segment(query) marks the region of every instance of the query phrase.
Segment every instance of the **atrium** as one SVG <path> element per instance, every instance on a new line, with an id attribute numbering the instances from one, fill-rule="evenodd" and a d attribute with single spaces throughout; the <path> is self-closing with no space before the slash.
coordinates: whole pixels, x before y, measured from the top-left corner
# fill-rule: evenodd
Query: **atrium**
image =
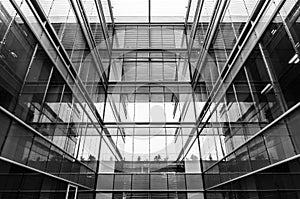
<path id="1" fill-rule="evenodd" d="M 0 0 L 0 199 L 209 199 L 300 199 L 300 10 L 300 2 L 296 0 Z"/>

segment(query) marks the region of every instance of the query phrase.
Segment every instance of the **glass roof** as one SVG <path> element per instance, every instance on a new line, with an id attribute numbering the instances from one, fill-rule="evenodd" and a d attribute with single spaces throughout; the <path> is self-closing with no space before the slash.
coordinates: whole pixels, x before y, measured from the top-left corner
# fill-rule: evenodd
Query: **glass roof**
<path id="1" fill-rule="evenodd" d="M 149 17 L 152 22 L 184 22 L 184 20 L 188 4 L 188 0 L 110 0 L 113 8 L 113 14 L 116 22 L 149 22 Z M 149 15 L 149 9 L 150 11 L 150 18 Z"/>
<path id="2" fill-rule="evenodd" d="M 148 22 L 148 0 L 111 0 L 112 7 L 115 20 L 115 22 Z"/>
<path id="3" fill-rule="evenodd" d="M 188 4 L 188 0 L 151 0 L 151 22 L 164 22 L 168 21 L 173 22 L 184 22 Z"/>

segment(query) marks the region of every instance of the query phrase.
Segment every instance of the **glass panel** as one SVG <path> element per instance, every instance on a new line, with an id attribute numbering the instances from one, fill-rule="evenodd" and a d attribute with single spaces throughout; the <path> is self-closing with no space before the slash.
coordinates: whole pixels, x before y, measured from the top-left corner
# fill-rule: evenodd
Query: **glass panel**
<path id="1" fill-rule="evenodd" d="M 101 199 L 99 198 L 104 199 L 112 199 L 113 198 L 112 194 L 113 195 L 112 193 L 96 193 L 96 198 L 97 198 Z"/>
<path id="2" fill-rule="evenodd" d="M 31 131 L 25 128 L 20 124 L 16 122 L 13 122 L 9 131 L 8 136 L 5 141 L 3 149 L 1 153 L 2 156 L 6 157 L 21 163 L 25 164 L 27 163 L 30 150 L 33 140 L 33 135 Z"/>
<path id="3" fill-rule="evenodd" d="M 264 142 L 263 138 L 260 136 L 258 136 L 248 144 L 248 149 L 250 152 L 250 157 L 252 169 L 255 170 L 263 167 L 270 164 L 270 162 Z"/>
<path id="4" fill-rule="evenodd" d="M 300 118 L 299 109 L 296 109 L 292 114 L 288 116 L 286 121 L 287 123 L 288 128 L 290 132 L 291 137 L 295 147 L 296 152 L 299 153 L 300 153 L 300 134 L 298 133 L 300 128 L 300 122 L 299 124 Z"/>
<path id="5" fill-rule="evenodd" d="M 1 126 L 0 135 L 0 146 L 1 148 L 4 141 L 6 135 L 7 135 L 9 127 L 10 127 L 11 120 L 8 117 L 8 116 L 0 112 L 0 122 Z"/>
<path id="6" fill-rule="evenodd" d="M 167 190 L 167 175 L 165 174 L 158 174 L 160 175 L 151 174 L 150 177 L 151 178 L 150 185 L 151 185 L 150 189 L 153 190 Z"/>
<path id="7" fill-rule="evenodd" d="M 272 22 L 269 26 L 267 32 L 263 35 L 262 39 L 264 43 L 266 50 L 266 54 L 269 59 L 271 63 L 271 68 L 275 73 L 283 95 L 286 103 L 289 108 L 296 104 L 296 103 L 300 101 L 300 96 L 298 91 L 300 83 L 299 78 L 300 74 L 299 65 L 299 56 L 295 52 L 294 48 L 293 43 L 296 43 L 296 46 L 299 47 L 299 43 L 298 34 L 299 36 L 298 24 L 299 18 L 295 21 L 291 19 L 291 23 L 295 22 L 294 23 L 291 28 L 291 33 L 295 36 L 295 41 L 291 41 L 291 39 L 289 35 L 286 31 L 282 22 L 282 18 L 278 15 Z M 286 2 L 285 6 L 293 3 L 291 2 Z"/>
<path id="8" fill-rule="evenodd" d="M 44 170 L 46 166 L 48 158 L 50 147 L 50 143 L 43 139 L 38 137 L 35 137 L 32 145 L 28 161 L 27 165 L 42 170 Z"/>
<path id="9" fill-rule="evenodd" d="M 183 22 L 186 13 L 187 1 L 175 0 L 166 0 L 162 1 L 158 0 L 151 0 L 151 22 L 165 22 L 169 21 L 174 22 Z M 172 6 L 170 10 L 170 5 L 172 5 Z"/>
<path id="10" fill-rule="evenodd" d="M 272 121 L 281 114 L 282 111 L 276 98 L 276 94 L 274 92 L 269 75 L 267 71 L 266 65 L 264 64 L 262 56 L 258 50 L 259 49 L 255 49 L 251 54 L 246 63 L 245 66 L 250 83 L 251 88 L 253 93 L 254 100 L 258 109 L 259 113 L 258 117 L 259 117 L 261 122 L 263 123 L 267 122 L 268 123 Z"/>
<path id="11" fill-rule="evenodd" d="M 50 173 L 52 173 L 58 175 L 58 174 L 60 170 L 63 157 L 63 155 L 61 151 L 56 147 L 55 146 L 51 146 L 50 152 L 49 154 L 47 167 L 46 171 Z"/>
<path id="12" fill-rule="evenodd" d="M 7 30 L 10 22 L 11 22 L 12 18 L 11 14 L 8 12 L 11 11 L 14 13 L 15 13 L 15 11 L 11 4 L 6 0 L 7 1 L 0 2 L 0 11 L 1 9 L 0 16 L 0 40 L 1 42 Z"/>
<path id="13" fill-rule="evenodd" d="M 185 175 L 181 174 L 168 174 L 168 184 L 169 190 L 185 190 L 186 188 L 185 179 Z"/>
<path id="14" fill-rule="evenodd" d="M 27 78 L 26 78 L 24 87 L 20 97 L 19 98 L 18 106 L 16 111 L 18 115 L 28 123 L 31 124 L 40 120 L 41 115 L 43 115 L 43 99 L 47 89 L 47 85 L 50 75 L 52 67 L 51 63 L 46 54 L 41 48 L 39 48 L 30 67 Z M 44 105 L 46 106 L 44 110 L 44 114 L 49 116 L 52 120 L 55 118 L 51 118 L 51 108 L 55 113 L 55 106 L 48 105 L 48 103 Z M 49 129 L 45 128 L 41 132 L 45 135 L 50 137 L 52 128 L 49 125 Z M 50 94 L 52 90 L 58 92 L 59 92 L 58 85 L 56 91 L 51 86 L 50 91 Z M 52 102 L 55 98 L 53 93 L 53 95 Z"/>
<path id="15" fill-rule="evenodd" d="M 21 190 L 28 191 L 39 190 L 42 182 L 43 176 L 41 174 L 37 173 L 29 172 L 31 173 L 26 173 L 24 174 L 22 179 L 22 183 L 20 187 Z M 36 194 L 38 193 L 33 193 Z M 24 198 L 26 198 L 25 196 Z"/>
<path id="16" fill-rule="evenodd" d="M 189 138 L 191 139 L 190 142 L 193 142 L 192 146 L 189 150 L 184 161 L 185 165 L 185 172 L 188 173 L 197 173 L 201 172 L 200 157 L 199 150 L 199 146 L 198 139 L 193 137 Z"/>
<path id="17" fill-rule="evenodd" d="M 131 175 L 128 175 L 116 174 L 114 180 L 114 189 L 117 190 L 130 190 L 131 188 L 131 184 L 132 180 L 131 179 Z"/>
<path id="18" fill-rule="evenodd" d="M 12 22 L 10 27 L 5 34 L 5 42 L 1 42 L 0 49 L 0 80 L 1 84 L 0 89 L 1 92 L 0 97 L 0 104 L 4 107 L 11 111 L 15 107 L 16 99 L 20 91 L 26 73 L 36 45 L 36 41 L 31 32 L 24 23 L 18 14 Z M 4 14 L 7 15 L 4 10 L 0 15 L 0 16 Z M 0 3 L 0 10 L 4 9 Z M 5 1 L 4 4 L 9 3 Z"/>
<path id="19" fill-rule="evenodd" d="M 0 52 L 1 56 L 0 62 L 1 66 L 6 67 L 11 73 L 15 75 L 15 79 L 16 78 L 22 81 L 24 78 L 32 56 L 36 43 L 36 41 L 32 33 L 27 27 L 22 20 L 20 16 L 17 16 L 14 21 L 7 34 L 4 47 L 2 47 Z"/>
<path id="20" fill-rule="evenodd" d="M 113 7 L 113 11 L 116 23 L 117 22 L 148 22 L 148 0 L 126 0 L 122 1 L 112 0 L 111 3 Z"/>
<path id="21" fill-rule="evenodd" d="M 103 139 L 101 143 L 100 156 L 100 161 L 99 172 L 104 173 L 110 173 L 114 172 L 115 168 L 115 159 L 114 155 L 111 150 L 104 141 Z"/>
<path id="22" fill-rule="evenodd" d="M 191 199 L 204 199 L 205 197 L 204 198 L 204 193 L 188 193 L 188 197 L 186 198 Z"/>
<path id="23" fill-rule="evenodd" d="M 285 159 L 294 155 L 295 155 L 294 148 L 291 141 L 286 125 L 282 122 L 279 122 L 279 123 L 273 126 L 265 134 L 265 138 L 267 150 L 268 150 L 271 162 L 272 163 Z"/>
<path id="24" fill-rule="evenodd" d="M 240 148 L 235 152 L 236 158 L 236 165 L 237 171 L 241 173 L 242 174 L 251 171 L 250 159 L 248 151 L 246 146 L 244 146 Z"/>
<path id="25" fill-rule="evenodd" d="M 133 176 L 132 174 L 132 189 L 135 190 L 149 190 L 150 187 L 149 186 L 150 181 L 149 176 L 149 175 L 138 174 L 134 174 Z"/>
<path id="26" fill-rule="evenodd" d="M 69 179 L 70 180 L 72 176 L 71 177 L 72 173 L 72 167 L 73 163 L 75 160 L 71 157 L 67 155 L 65 155 L 62 161 L 61 169 L 60 172 L 60 176 L 66 179 Z"/>
<path id="27" fill-rule="evenodd" d="M 202 176 L 203 175 L 190 174 L 189 176 L 187 173 L 186 177 L 187 189 L 190 190 L 199 190 L 203 189 Z"/>
<path id="28" fill-rule="evenodd" d="M 112 190 L 113 188 L 113 179 L 114 175 L 99 175 L 98 178 L 97 189 L 104 190 Z"/>

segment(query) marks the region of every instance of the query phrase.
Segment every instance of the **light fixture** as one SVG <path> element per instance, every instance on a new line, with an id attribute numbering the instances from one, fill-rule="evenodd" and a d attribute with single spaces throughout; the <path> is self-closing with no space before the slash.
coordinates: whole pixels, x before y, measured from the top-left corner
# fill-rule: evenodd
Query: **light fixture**
<path id="1" fill-rule="evenodd" d="M 262 95 L 267 93 L 271 90 L 272 86 L 272 84 L 270 83 L 268 84 L 267 84 L 261 92 Z"/>
<path id="2" fill-rule="evenodd" d="M 290 59 L 288 63 L 290 64 L 294 64 L 292 63 L 296 64 L 299 63 L 300 59 L 299 60 L 299 56 L 296 52 L 295 55 Z"/>
<path id="3" fill-rule="evenodd" d="M 10 55 L 15 58 L 18 58 L 18 56 L 15 52 L 11 51 L 10 50 Z"/>

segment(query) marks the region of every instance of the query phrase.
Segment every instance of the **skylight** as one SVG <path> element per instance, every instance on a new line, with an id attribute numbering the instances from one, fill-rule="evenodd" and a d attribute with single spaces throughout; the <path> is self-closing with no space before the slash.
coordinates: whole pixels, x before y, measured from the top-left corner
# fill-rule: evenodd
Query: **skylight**
<path id="1" fill-rule="evenodd" d="M 113 14 L 116 22 L 175 22 L 184 22 L 187 8 L 189 0 L 110 0 L 113 8 Z"/>

